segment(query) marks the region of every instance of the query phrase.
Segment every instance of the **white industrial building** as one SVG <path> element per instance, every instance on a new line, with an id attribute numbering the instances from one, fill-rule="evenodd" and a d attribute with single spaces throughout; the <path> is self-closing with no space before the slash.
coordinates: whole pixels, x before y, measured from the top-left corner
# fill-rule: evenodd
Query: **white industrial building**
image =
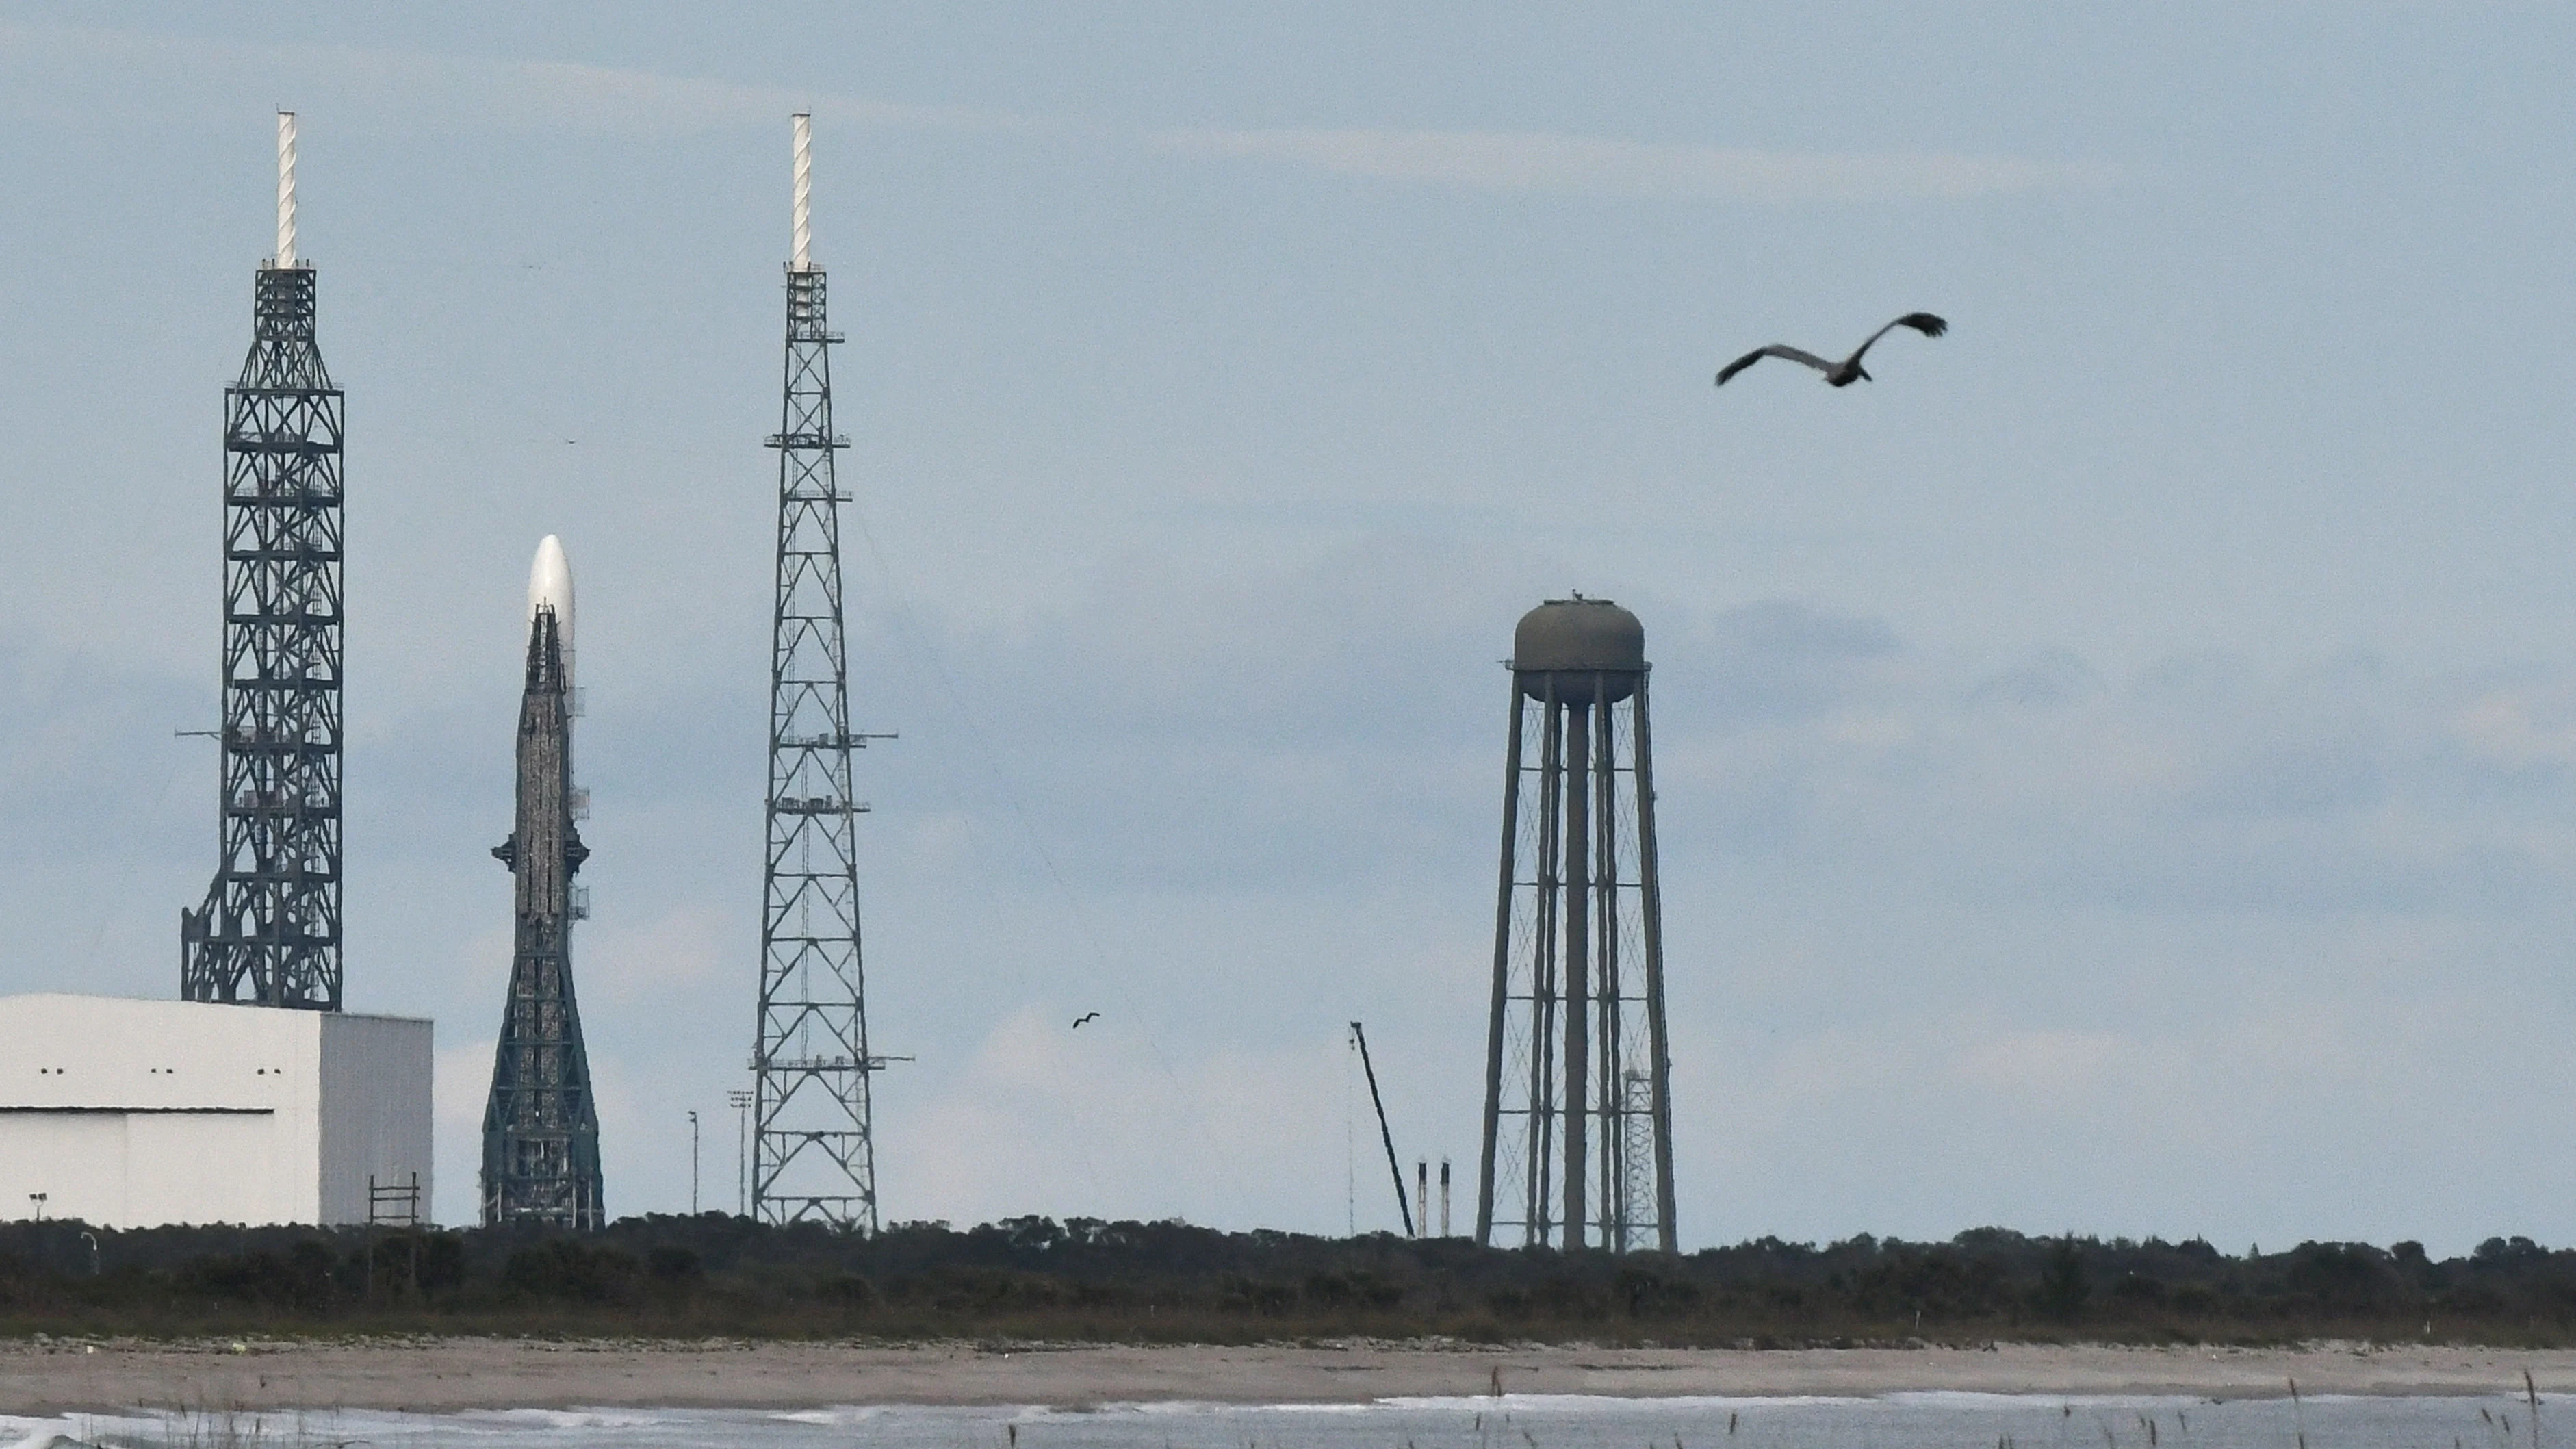
<path id="1" fill-rule="evenodd" d="M 194 1002 L 43 994 L 0 998 L 0 1218 L 75 1218 L 120 1229 L 178 1223 L 351 1224 L 370 1221 L 370 1183 L 406 1191 L 417 1173 L 419 1212 L 431 1201 L 433 1024 L 425 1020 Z"/>

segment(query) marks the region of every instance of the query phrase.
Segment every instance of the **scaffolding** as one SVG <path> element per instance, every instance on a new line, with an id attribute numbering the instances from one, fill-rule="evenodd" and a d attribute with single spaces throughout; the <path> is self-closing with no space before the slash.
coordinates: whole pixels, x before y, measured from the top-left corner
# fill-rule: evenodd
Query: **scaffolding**
<path id="1" fill-rule="evenodd" d="M 345 404 L 315 345 L 316 276 L 295 254 L 294 116 L 279 113 L 279 252 L 254 275 L 254 339 L 236 383 L 225 390 L 223 703 L 219 743 L 219 865 L 201 906 L 180 911 L 182 999 L 332 1011 L 342 1007 L 342 470 Z"/>
<path id="2" fill-rule="evenodd" d="M 575 1231 L 596 1230 L 606 1222 L 599 1131 L 571 965 L 574 877 L 590 854 L 572 820 L 571 749 L 564 641 L 556 608 L 540 604 L 531 621 L 517 748 L 516 811 L 512 835 L 492 852 L 514 876 L 514 946 L 509 986 L 483 1125 L 482 1220 L 486 1227 L 528 1223 Z"/>

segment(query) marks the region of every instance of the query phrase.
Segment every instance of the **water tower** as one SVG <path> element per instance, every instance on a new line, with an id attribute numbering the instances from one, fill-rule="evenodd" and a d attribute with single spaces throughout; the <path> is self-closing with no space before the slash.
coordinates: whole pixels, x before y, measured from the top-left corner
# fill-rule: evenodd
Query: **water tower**
<path id="1" fill-rule="evenodd" d="M 1648 673 L 1641 622 L 1615 603 L 1578 596 L 1545 602 L 1522 618 L 1515 633 L 1477 1223 L 1478 1241 L 1492 1245 L 1675 1251 L 1670 1098 L 1648 703 Z"/>

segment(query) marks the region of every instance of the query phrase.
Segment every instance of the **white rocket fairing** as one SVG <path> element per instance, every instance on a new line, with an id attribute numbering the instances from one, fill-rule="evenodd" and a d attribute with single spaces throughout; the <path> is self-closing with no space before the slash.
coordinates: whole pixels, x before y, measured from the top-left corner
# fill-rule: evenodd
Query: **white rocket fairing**
<path id="1" fill-rule="evenodd" d="M 574 593 L 571 571 L 558 537 L 550 533 L 541 540 L 533 560 L 528 585 L 528 620 L 532 625 L 540 606 L 550 607 L 556 618 L 568 694 L 573 683 L 576 640 Z"/>

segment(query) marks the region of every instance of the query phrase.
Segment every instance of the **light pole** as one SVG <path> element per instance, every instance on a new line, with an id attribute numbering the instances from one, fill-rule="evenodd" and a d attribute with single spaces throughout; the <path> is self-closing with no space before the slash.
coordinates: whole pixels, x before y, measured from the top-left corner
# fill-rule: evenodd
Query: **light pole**
<path id="1" fill-rule="evenodd" d="M 737 1111 L 740 1124 L 740 1143 L 738 1153 L 738 1212 L 745 1217 L 751 1215 L 748 1183 L 748 1158 L 749 1114 L 755 1095 L 749 1090 L 730 1090 L 727 1094 L 728 1101 Z"/>
<path id="2" fill-rule="evenodd" d="M 691 1216 L 699 1214 L 700 1158 L 700 1136 L 699 1113 L 691 1109 L 687 1114 L 692 1136 L 692 1177 Z"/>
<path id="3" fill-rule="evenodd" d="M 43 1220 L 45 1207 L 49 1194 L 45 1192 L 35 1192 L 28 1195 L 35 1207 L 35 1218 L 38 1222 Z"/>

